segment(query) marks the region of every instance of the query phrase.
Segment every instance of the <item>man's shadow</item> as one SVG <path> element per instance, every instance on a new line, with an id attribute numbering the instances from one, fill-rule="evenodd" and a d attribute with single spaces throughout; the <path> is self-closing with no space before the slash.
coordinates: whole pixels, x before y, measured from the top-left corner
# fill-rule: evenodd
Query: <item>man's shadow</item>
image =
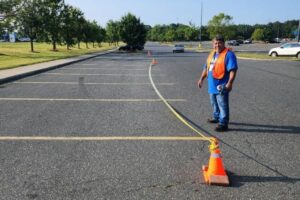
<path id="1" fill-rule="evenodd" d="M 232 131 L 248 132 L 267 133 L 281 133 L 296 134 L 300 134 L 300 127 L 298 126 L 289 126 L 271 125 L 256 124 L 244 123 L 234 122 L 230 122 L 230 125 L 233 125 L 234 127 L 229 129 Z"/>

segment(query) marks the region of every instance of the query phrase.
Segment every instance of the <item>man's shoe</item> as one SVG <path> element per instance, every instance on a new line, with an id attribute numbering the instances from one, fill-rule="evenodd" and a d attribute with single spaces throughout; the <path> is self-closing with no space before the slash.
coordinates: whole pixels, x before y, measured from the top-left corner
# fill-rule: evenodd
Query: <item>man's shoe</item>
<path id="1" fill-rule="evenodd" d="M 215 129 L 215 131 L 219 132 L 223 132 L 228 131 L 228 126 L 226 125 L 218 125 Z"/>
<path id="2" fill-rule="evenodd" d="M 208 121 L 206 122 L 211 123 L 217 123 L 220 122 L 216 119 L 213 119 L 211 118 L 206 120 Z"/>

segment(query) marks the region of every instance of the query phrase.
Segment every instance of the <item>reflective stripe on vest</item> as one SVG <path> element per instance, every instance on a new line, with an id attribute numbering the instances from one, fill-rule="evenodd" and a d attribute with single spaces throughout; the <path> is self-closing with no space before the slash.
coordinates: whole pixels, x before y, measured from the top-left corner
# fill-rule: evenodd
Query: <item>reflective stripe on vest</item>
<path id="1" fill-rule="evenodd" d="M 214 66 L 212 70 L 213 77 L 216 79 L 222 79 L 224 77 L 226 68 L 225 65 L 225 61 L 226 55 L 229 49 L 227 48 L 225 48 L 221 53 L 220 52 L 216 61 L 215 60 Z M 207 73 L 208 73 L 210 66 L 211 61 L 212 61 L 215 54 L 215 53 L 214 49 L 209 55 L 207 59 Z"/>

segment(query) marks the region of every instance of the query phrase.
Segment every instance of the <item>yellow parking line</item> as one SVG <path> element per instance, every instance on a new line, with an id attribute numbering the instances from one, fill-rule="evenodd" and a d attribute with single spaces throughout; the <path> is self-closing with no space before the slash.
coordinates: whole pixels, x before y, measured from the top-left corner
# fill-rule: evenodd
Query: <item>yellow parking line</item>
<path id="1" fill-rule="evenodd" d="M 77 85 L 81 84 L 88 85 L 151 85 L 151 83 L 102 83 L 86 82 L 54 82 L 29 82 L 22 81 L 18 82 L 13 82 L 16 84 L 56 84 L 73 85 Z M 155 85 L 164 85 L 171 86 L 175 84 L 173 83 L 158 83 Z"/>
<path id="2" fill-rule="evenodd" d="M 100 67 L 96 68 L 65 68 L 62 70 L 79 70 L 77 69 L 83 70 L 87 70 L 85 69 L 90 70 L 116 70 L 121 71 L 125 70 L 132 71 L 130 70 L 135 71 L 144 71 L 148 70 L 147 68 L 139 69 L 141 68 L 135 69 L 131 69 L 125 68 L 127 69 L 119 68 L 105 68 Z M 158 71 L 157 69 L 156 71 Z"/>
<path id="3" fill-rule="evenodd" d="M 207 140 L 207 139 L 202 137 L 184 136 L 132 136 L 122 136 L 92 137 L 61 137 L 41 136 L 0 136 L 0 141 L 116 141 L 120 140 L 120 141 L 124 140 L 131 141 L 129 140 L 136 141 L 134 140 L 154 141 L 194 141 Z"/>
<path id="4" fill-rule="evenodd" d="M 68 101 L 87 102 L 162 102 L 162 100 L 160 99 L 64 99 L 46 98 L 0 98 L 0 101 Z M 184 99 L 168 99 L 168 101 L 176 102 L 180 102 L 187 101 Z"/>
<path id="5" fill-rule="evenodd" d="M 126 76 L 141 77 L 148 77 L 148 75 L 144 74 L 89 74 L 73 73 L 43 73 L 46 75 L 54 75 L 69 76 Z M 160 74 L 158 75 L 155 76 L 164 76 Z"/>

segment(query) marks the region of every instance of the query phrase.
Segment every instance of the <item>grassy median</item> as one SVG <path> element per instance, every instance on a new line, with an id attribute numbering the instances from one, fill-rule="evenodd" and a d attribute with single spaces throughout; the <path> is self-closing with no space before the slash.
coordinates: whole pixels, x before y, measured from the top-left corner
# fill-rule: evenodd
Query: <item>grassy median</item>
<path id="1" fill-rule="evenodd" d="M 272 57 L 267 54 L 253 53 L 246 53 L 236 52 L 236 54 L 238 57 L 245 58 L 253 59 L 270 60 L 285 60 L 296 61 L 300 61 L 300 60 L 299 60 L 295 57 Z"/>
<path id="2" fill-rule="evenodd" d="M 63 45 L 58 45 L 57 48 L 58 51 L 52 51 L 52 45 L 47 43 L 34 43 L 34 48 L 35 52 L 30 51 L 30 42 L 17 43 L 13 43 L 3 42 L 0 45 L 0 69 L 6 69 L 13 68 L 26 65 L 37 63 L 54 60 L 66 58 L 96 52 L 104 51 L 110 49 L 116 48 L 116 46 L 112 45 L 111 46 L 106 43 L 102 43 L 102 47 L 96 47 L 94 48 L 92 44 L 88 44 L 89 48 L 86 48 L 85 42 L 81 44 L 81 49 L 74 47 L 70 49 L 72 50 L 67 50 L 67 47 Z"/>

